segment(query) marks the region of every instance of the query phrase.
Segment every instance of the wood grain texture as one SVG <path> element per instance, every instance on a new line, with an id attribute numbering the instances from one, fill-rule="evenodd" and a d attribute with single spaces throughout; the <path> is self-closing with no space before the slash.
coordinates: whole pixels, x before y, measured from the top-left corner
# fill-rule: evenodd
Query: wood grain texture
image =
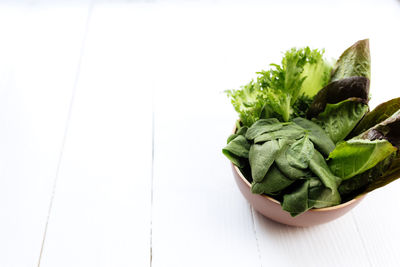
<path id="1" fill-rule="evenodd" d="M 41 266 L 148 266 L 150 262 L 150 192 L 152 137 L 152 90 L 148 82 L 146 59 L 146 54 L 142 53 L 147 44 L 137 41 L 144 33 L 140 27 L 143 17 L 140 10 L 97 6 L 93 9 L 82 59 L 81 69 L 60 169 L 52 213 L 50 219 L 42 257 Z"/>
<path id="2" fill-rule="evenodd" d="M 0 126 L 0 177 L 0 266 L 35 266 L 38 261 L 55 177 L 61 150 L 71 97 L 75 80 L 88 10 L 88 5 L 74 8 L 70 7 L 60 8 L 35 8 L 27 6 L 18 7 L 0 6 Z"/>

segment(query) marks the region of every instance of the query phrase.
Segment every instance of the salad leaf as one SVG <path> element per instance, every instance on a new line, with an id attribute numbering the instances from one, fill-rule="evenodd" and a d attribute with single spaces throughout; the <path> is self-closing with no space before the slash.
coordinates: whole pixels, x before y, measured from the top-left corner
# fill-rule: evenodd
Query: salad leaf
<path id="1" fill-rule="evenodd" d="M 307 135 L 292 144 L 286 151 L 286 158 L 289 164 L 294 167 L 296 168 L 303 169 L 307 169 L 311 158 L 312 158 L 314 152 L 314 148 L 313 144 L 309 139 Z"/>
<path id="2" fill-rule="evenodd" d="M 280 149 L 277 140 L 272 140 L 260 145 L 261 144 L 254 144 L 250 147 L 249 156 L 249 160 L 253 181 L 257 182 L 261 182 L 264 178 L 269 169 L 273 163 Z"/>
<path id="3" fill-rule="evenodd" d="M 306 211 L 310 208 L 308 204 L 308 192 L 310 180 L 303 180 L 300 186 L 293 191 L 288 194 L 283 195 L 282 209 L 286 211 L 290 212 L 291 216 L 294 217 Z"/>
<path id="4" fill-rule="evenodd" d="M 275 160 L 277 166 L 280 171 L 287 177 L 292 180 L 294 180 L 302 178 L 309 176 L 309 171 L 305 170 L 299 169 L 290 165 L 286 157 L 286 152 L 292 142 L 286 139 L 280 139 L 278 143 L 279 143 L 280 151 L 277 156 Z"/>
<path id="5" fill-rule="evenodd" d="M 280 121 L 275 118 L 271 118 L 267 119 L 261 119 L 257 121 L 250 127 L 246 133 L 246 138 L 250 140 L 254 139 L 258 136 L 264 133 L 278 130 L 283 127 L 283 124 L 279 122 Z"/>
<path id="6" fill-rule="evenodd" d="M 305 129 L 306 129 L 309 137 L 312 142 L 313 142 L 320 152 L 326 156 L 328 156 L 331 151 L 335 148 L 335 145 L 325 132 L 320 126 L 313 122 L 304 118 L 298 117 L 293 119 L 293 122 Z"/>
<path id="7" fill-rule="evenodd" d="M 240 135 L 245 136 L 246 133 L 248 128 L 247 126 L 243 126 L 238 129 L 236 133 L 230 135 L 227 140 L 227 144 L 238 136 Z"/>
<path id="8" fill-rule="evenodd" d="M 257 72 L 258 76 L 256 81 L 252 81 L 238 90 L 230 90 L 226 91 L 235 109 L 238 113 L 243 125 L 250 126 L 259 119 L 274 117 L 282 121 L 289 121 L 293 114 L 303 114 L 308 107 L 311 98 L 318 90 L 326 85 L 329 81 L 329 75 L 331 68 L 330 64 L 323 58 L 324 51 L 312 50 L 308 47 L 304 48 L 298 49 L 293 48 L 285 53 L 280 65 L 276 64 L 271 64 L 271 70 Z M 301 105 L 294 105 L 299 97 L 301 100 Z"/>
<path id="9" fill-rule="evenodd" d="M 381 180 L 385 175 L 387 173 L 393 173 L 389 170 L 391 166 L 393 161 L 397 157 L 395 152 L 377 164 L 372 168 L 364 172 L 342 182 L 338 189 L 341 195 L 342 195 L 349 199 L 353 198 L 361 193 L 366 191 L 367 186 L 377 180 Z M 398 166 L 400 167 L 400 163 Z"/>
<path id="10" fill-rule="evenodd" d="M 280 139 L 284 138 L 289 140 L 294 139 L 298 139 L 302 138 L 305 134 L 306 133 L 305 129 L 304 129 L 297 125 L 293 123 L 290 123 L 285 125 L 280 129 L 276 131 L 265 133 L 256 137 L 254 140 L 255 143 L 265 142 L 266 141 Z"/>
<path id="11" fill-rule="evenodd" d="M 368 111 L 369 107 L 365 104 L 347 100 L 334 104 L 328 104 L 323 112 L 319 114 L 315 120 L 325 131 L 334 143 L 345 139 L 345 138 L 352 130 L 362 118 Z"/>
<path id="12" fill-rule="evenodd" d="M 271 194 L 273 195 L 279 192 L 287 187 L 293 183 L 293 180 L 289 179 L 283 174 L 280 172 L 278 168 L 274 165 L 272 165 L 272 166 L 268 171 L 266 175 L 262 181 L 260 182 L 253 182 L 252 185 L 251 189 L 252 193 L 259 194 Z"/>
<path id="13" fill-rule="evenodd" d="M 367 104 L 369 99 L 369 89 L 370 83 L 368 78 L 362 77 L 352 77 L 346 78 L 336 81 L 332 82 L 318 92 L 313 101 L 307 113 L 307 118 L 310 119 L 317 116 L 317 115 L 325 110 L 327 104 L 335 104 L 341 102 L 345 100 L 350 100 L 358 102 Z"/>
<path id="14" fill-rule="evenodd" d="M 391 116 L 382 122 L 381 122 L 376 125 L 360 135 L 360 138 L 372 140 L 388 140 L 390 143 L 399 148 L 400 146 L 400 109 Z"/>
<path id="15" fill-rule="evenodd" d="M 244 136 L 240 135 L 229 142 L 225 148 L 223 148 L 222 153 L 237 166 L 241 168 L 245 167 L 246 162 L 245 164 L 244 158 L 248 158 L 249 154 L 250 144 Z"/>
<path id="16" fill-rule="evenodd" d="M 373 141 L 353 138 L 353 139 L 343 142 L 337 145 L 334 151 L 330 152 L 328 165 L 334 174 L 344 180 L 348 179 L 358 174 L 360 174 L 370 169 L 383 160 L 391 154 L 396 151 L 396 148 L 389 142 L 385 140 L 375 140 Z"/>
<path id="17" fill-rule="evenodd" d="M 319 179 L 315 178 L 310 178 L 309 188 L 308 195 L 308 207 L 311 208 L 322 208 L 340 204 L 341 200 L 340 193 L 336 190 L 332 191 L 331 189 L 325 187 L 321 181 Z"/>
<path id="18" fill-rule="evenodd" d="M 331 171 L 322 155 L 316 150 L 314 150 L 314 153 L 312 158 L 310 161 L 309 165 L 311 170 L 322 182 L 327 188 L 331 189 L 331 193 L 333 194 L 337 189 L 337 188 L 341 181 L 339 177 L 335 176 Z"/>
<path id="19" fill-rule="evenodd" d="M 365 39 L 357 42 L 346 50 L 340 57 L 335 66 L 332 72 L 331 82 L 340 80 L 344 78 L 355 76 L 361 76 L 370 79 L 370 58 L 369 39 Z"/>
<path id="20" fill-rule="evenodd" d="M 385 120 L 393 115 L 396 111 L 400 110 L 400 98 L 396 98 L 391 100 L 390 100 L 379 105 L 372 111 L 366 114 L 365 116 L 360 122 L 354 129 L 350 135 L 350 137 L 356 136 L 365 131 Z"/>

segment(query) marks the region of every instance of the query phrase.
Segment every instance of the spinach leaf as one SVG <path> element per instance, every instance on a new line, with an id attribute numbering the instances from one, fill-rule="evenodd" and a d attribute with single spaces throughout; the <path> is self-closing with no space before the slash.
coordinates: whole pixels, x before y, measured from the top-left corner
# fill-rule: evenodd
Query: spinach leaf
<path id="1" fill-rule="evenodd" d="M 379 105 L 372 111 L 366 114 L 365 116 L 354 129 L 350 135 L 350 137 L 354 137 L 354 136 L 358 135 L 374 126 L 382 122 L 393 115 L 396 111 L 400 110 L 400 98 L 396 98 L 389 101 L 383 103 Z"/>
<path id="2" fill-rule="evenodd" d="M 302 180 L 300 184 L 296 189 L 289 193 L 283 196 L 282 209 L 286 211 L 290 212 L 291 216 L 294 217 L 306 211 L 310 208 L 308 205 L 308 196 L 309 180 Z"/>
<path id="3" fill-rule="evenodd" d="M 299 169 L 294 167 L 290 165 L 286 157 L 286 152 L 291 142 L 286 139 L 282 139 L 280 140 L 279 141 L 280 151 L 275 160 L 277 166 L 282 173 L 287 177 L 292 180 L 295 180 L 300 178 L 307 177 L 310 173 L 306 170 Z"/>
<path id="4" fill-rule="evenodd" d="M 322 208 L 340 204 L 341 200 L 340 193 L 336 190 L 332 191 L 331 189 L 325 187 L 321 181 L 319 179 L 315 178 L 308 178 L 310 179 L 308 195 L 308 207 L 311 208 Z"/>
<path id="5" fill-rule="evenodd" d="M 348 179 L 358 174 L 360 174 L 370 169 L 387 157 L 397 149 L 385 140 L 374 140 L 374 141 L 358 139 L 353 138 L 353 139 L 341 143 L 336 146 L 335 150 L 330 153 L 328 165 L 334 174 L 344 180 Z"/>
<path id="6" fill-rule="evenodd" d="M 324 129 L 327 134 L 332 140 L 335 143 L 344 139 L 348 135 L 369 109 L 367 105 L 352 101 L 347 100 L 334 104 L 327 104 L 324 112 L 319 114 L 315 121 Z"/>
<path id="7" fill-rule="evenodd" d="M 282 138 L 291 140 L 291 139 L 295 140 L 301 138 L 305 135 L 305 130 L 299 126 L 293 123 L 288 123 L 290 124 L 285 125 L 280 129 L 276 131 L 265 133 L 261 135 L 260 135 L 254 139 L 254 142 L 257 143 L 263 142 L 271 140 L 282 139 Z"/>
<path id="8" fill-rule="evenodd" d="M 249 156 L 249 161 L 251 169 L 252 177 L 254 182 L 261 182 L 264 178 L 271 165 L 273 164 L 274 160 L 280 149 L 277 140 L 272 140 L 260 145 L 261 144 L 254 144 L 250 147 Z"/>
<path id="9" fill-rule="evenodd" d="M 236 133 L 230 135 L 227 140 L 227 144 L 238 136 L 241 135 L 245 136 L 246 132 L 247 132 L 248 128 L 247 126 L 243 126 L 238 129 Z"/>
<path id="10" fill-rule="evenodd" d="M 370 78 L 370 59 L 369 40 L 365 39 L 357 42 L 343 52 L 343 53 L 338 60 L 332 71 L 331 81 L 336 81 L 345 78 L 355 76 L 360 76 Z"/>
<path id="11" fill-rule="evenodd" d="M 297 168 L 303 169 L 307 169 L 308 167 L 309 162 L 313 155 L 314 151 L 314 146 L 313 144 L 309 139 L 307 135 L 292 144 L 286 151 L 286 158 L 289 164 L 294 167 Z"/>
<path id="12" fill-rule="evenodd" d="M 308 135 L 311 141 L 317 146 L 318 150 L 326 156 L 328 156 L 331 151 L 335 148 L 335 145 L 325 132 L 320 126 L 313 122 L 304 118 L 298 117 L 293 119 L 293 122 L 300 126 L 308 131 Z"/>
<path id="13" fill-rule="evenodd" d="M 252 185 L 251 189 L 252 193 L 259 194 L 274 194 L 278 193 L 293 183 L 293 180 L 289 179 L 283 174 L 280 172 L 278 168 L 274 165 L 272 165 L 272 166 L 268 171 L 266 175 L 262 181 L 260 182 L 253 182 Z"/>
<path id="14" fill-rule="evenodd" d="M 249 157 L 249 154 L 250 144 L 244 136 L 240 135 L 239 135 L 229 142 L 226 147 L 222 149 L 222 153 L 234 164 L 239 167 L 242 168 L 245 166 L 246 162 L 244 159 Z"/>
<path id="15" fill-rule="evenodd" d="M 246 138 L 250 140 L 252 140 L 258 136 L 264 133 L 278 130 L 283 127 L 283 124 L 279 122 L 279 120 L 275 118 L 272 118 L 268 119 L 261 119 L 257 121 L 250 127 L 246 133 Z"/>
<path id="16" fill-rule="evenodd" d="M 334 175 L 329 168 L 325 160 L 321 154 L 316 150 L 314 150 L 314 153 L 312 158 L 310 161 L 309 166 L 311 170 L 322 182 L 327 188 L 331 189 L 331 193 L 338 189 L 337 188 L 341 181 L 340 178 Z"/>
<path id="17" fill-rule="evenodd" d="M 307 113 L 307 118 L 310 119 L 317 116 L 317 115 L 325 110 L 327 104 L 335 104 L 341 102 L 345 100 L 349 100 L 362 103 L 367 104 L 369 99 L 369 89 L 370 83 L 368 78 L 362 77 L 350 77 L 338 81 L 332 82 L 318 92 L 313 101 Z"/>

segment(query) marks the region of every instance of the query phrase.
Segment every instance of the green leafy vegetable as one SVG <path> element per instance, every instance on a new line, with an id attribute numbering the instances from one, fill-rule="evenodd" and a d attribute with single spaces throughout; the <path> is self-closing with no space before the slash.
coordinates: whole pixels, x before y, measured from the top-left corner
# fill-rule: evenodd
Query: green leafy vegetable
<path id="1" fill-rule="evenodd" d="M 349 100 L 366 104 L 368 103 L 370 81 L 364 77 L 350 77 L 338 81 L 332 82 L 328 85 L 319 91 L 315 97 L 307 113 L 307 117 L 310 119 L 314 117 L 318 116 L 319 113 L 323 112 L 328 104 L 335 104 L 347 100 Z"/>
<path id="2" fill-rule="evenodd" d="M 248 127 L 246 126 L 239 128 L 236 133 L 230 135 L 227 140 L 227 144 L 238 136 L 240 135 L 245 136 L 246 133 L 248 129 Z"/>
<path id="3" fill-rule="evenodd" d="M 322 127 L 333 142 L 336 143 L 344 139 L 352 130 L 367 112 L 369 108 L 365 104 L 347 100 L 334 104 L 328 104 L 323 112 L 319 114 L 315 121 Z"/>
<path id="4" fill-rule="evenodd" d="M 370 79 L 370 59 L 369 40 L 365 39 L 357 42 L 346 50 L 340 57 L 335 66 L 332 73 L 331 81 L 337 81 L 346 78 L 354 76 L 361 76 Z"/>
<path id="5" fill-rule="evenodd" d="M 283 127 L 283 124 L 279 122 L 280 121 L 275 118 L 272 118 L 268 119 L 261 119 L 257 121 L 250 127 L 246 133 L 246 138 L 250 140 L 254 139 L 258 136 L 264 133 L 278 130 Z"/>
<path id="6" fill-rule="evenodd" d="M 308 195 L 308 207 L 311 208 L 322 208 L 340 204 L 341 200 L 340 193 L 336 190 L 332 191 L 331 189 L 325 187 L 321 181 L 319 179 L 315 178 L 310 178 L 309 190 Z"/>
<path id="7" fill-rule="evenodd" d="M 301 185 L 295 190 L 293 191 L 289 194 L 285 194 L 283 197 L 283 201 L 282 206 L 283 210 L 290 212 L 291 216 L 296 216 L 303 212 L 308 210 L 310 208 L 308 204 L 308 190 L 310 181 L 308 180 L 303 180 Z"/>
<path id="8" fill-rule="evenodd" d="M 400 98 L 396 98 L 389 101 L 383 103 L 379 105 L 372 111 L 366 114 L 365 116 L 360 122 L 354 129 L 351 134 L 351 137 L 358 135 L 376 125 L 380 123 L 390 117 L 396 112 L 400 109 Z"/>
<path id="9" fill-rule="evenodd" d="M 244 136 L 240 135 L 238 135 L 238 136 L 228 143 L 226 147 L 222 150 L 223 154 L 237 166 L 241 168 L 244 167 L 245 163 L 244 158 L 248 158 L 249 154 L 250 144 Z"/>
<path id="10" fill-rule="evenodd" d="M 256 137 L 254 140 L 255 143 L 265 142 L 266 141 L 280 139 L 286 139 L 290 140 L 294 139 L 299 139 L 303 137 L 305 135 L 306 131 L 302 128 L 294 123 L 290 123 L 290 124 L 285 125 L 280 129 L 276 131 L 265 133 Z"/>
<path id="11" fill-rule="evenodd" d="M 307 169 L 311 158 L 312 158 L 314 152 L 314 148 L 313 144 L 309 139 L 307 135 L 295 142 L 286 150 L 286 158 L 289 164 L 294 167 L 297 168 L 303 169 Z"/>
<path id="12" fill-rule="evenodd" d="M 266 175 L 262 181 L 260 182 L 253 182 L 252 185 L 251 189 L 252 193 L 259 194 L 271 194 L 273 195 L 278 193 L 282 190 L 289 186 L 293 183 L 293 180 L 289 179 L 283 174 L 279 170 L 274 164 L 268 171 Z"/>
<path id="13" fill-rule="evenodd" d="M 334 151 L 331 152 L 328 163 L 330 168 L 334 174 L 344 180 L 348 179 L 358 174 L 360 174 L 370 169 L 394 152 L 396 148 L 386 140 L 374 140 L 374 141 L 358 139 L 351 139 L 351 140 L 343 142 L 337 145 Z"/>
<path id="14" fill-rule="evenodd" d="M 309 120 L 302 118 L 298 117 L 293 119 L 293 122 L 305 129 L 306 129 L 309 137 L 312 142 L 313 142 L 320 152 L 327 156 L 328 156 L 331 151 L 335 148 L 335 145 L 325 132 L 320 126 L 313 122 Z"/>
<path id="15" fill-rule="evenodd" d="M 273 163 L 277 154 L 278 154 L 280 147 L 279 149 L 278 141 L 272 140 L 260 145 L 261 144 L 253 144 L 250 149 L 249 154 L 249 160 L 253 181 L 257 182 L 261 182 L 266 174 L 270 167 Z"/>
<path id="16" fill-rule="evenodd" d="M 243 125 L 250 126 L 259 119 L 274 117 L 282 121 L 289 121 L 293 114 L 303 114 L 309 105 L 295 105 L 296 101 L 300 98 L 302 103 L 309 103 L 311 97 L 313 97 L 317 91 L 328 83 L 330 78 L 331 65 L 323 58 L 324 51 L 312 50 L 308 47 L 300 49 L 292 49 L 286 52 L 282 60 L 281 65 L 275 64 L 271 64 L 271 70 L 258 72 L 257 81 L 253 81 L 237 90 L 226 91 L 235 109 L 238 113 Z M 298 110 L 300 108 L 305 110 Z"/>
<path id="17" fill-rule="evenodd" d="M 289 147 L 291 143 L 292 142 L 286 139 L 280 139 L 279 142 L 280 151 L 277 156 L 275 160 L 277 166 L 282 173 L 287 177 L 292 180 L 294 180 L 302 178 L 309 176 L 309 171 L 305 170 L 299 169 L 290 165 L 286 157 L 286 152 Z"/>
<path id="18" fill-rule="evenodd" d="M 322 155 L 316 150 L 315 150 L 309 164 L 311 171 L 316 175 L 317 175 L 324 185 L 328 188 L 333 192 L 337 190 L 337 188 L 341 181 L 339 177 L 335 176 L 331 171 Z"/>

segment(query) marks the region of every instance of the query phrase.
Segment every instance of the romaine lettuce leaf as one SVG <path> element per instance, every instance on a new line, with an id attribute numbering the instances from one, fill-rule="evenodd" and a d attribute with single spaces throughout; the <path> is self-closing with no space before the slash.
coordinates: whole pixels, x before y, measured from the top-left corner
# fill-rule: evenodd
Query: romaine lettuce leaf
<path id="1" fill-rule="evenodd" d="M 350 135 L 350 137 L 352 137 L 358 135 L 376 125 L 380 123 L 393 115 L 396 111 L 400 110 L 400 97 L 399 97 L 383 103 L 379 105 L 372 111 L 367 113 L 363 119 L 360 122 L 354 129 Z"/>
<path id="2" fill-rule="evenodd" d="M 331 82 L 337 81 L 346 78 L 354 76 L 361 76 L 370 79 L 370 60 L 369 39 L 365 39 L 357 42 L 343 52 L 336 64 L 332 72 Z"/>
<path id="3" fill-rule="evenodd" d="M 397 150 L 391 143 L 386 140 L 372 140 L 374 141 L 353 138 L 353 139 L 338 144 L 335 149 L 330 154 L 328 164 L 332 172 L 343 180 L 349 179 L 372 168 L 391 154 Z"/>
<path id="4" fill-rule="evenodd" d="M 327 104 L 325 110 L 316 117 L 314 121 L 322 127 L 326 133 L 334 143 L 344 140 L 357 124 L 364 116 L 368 112 L 369 108 L 368 105 L 361 103 L 349 100 L 345 100 L 336 104 Z"/>

